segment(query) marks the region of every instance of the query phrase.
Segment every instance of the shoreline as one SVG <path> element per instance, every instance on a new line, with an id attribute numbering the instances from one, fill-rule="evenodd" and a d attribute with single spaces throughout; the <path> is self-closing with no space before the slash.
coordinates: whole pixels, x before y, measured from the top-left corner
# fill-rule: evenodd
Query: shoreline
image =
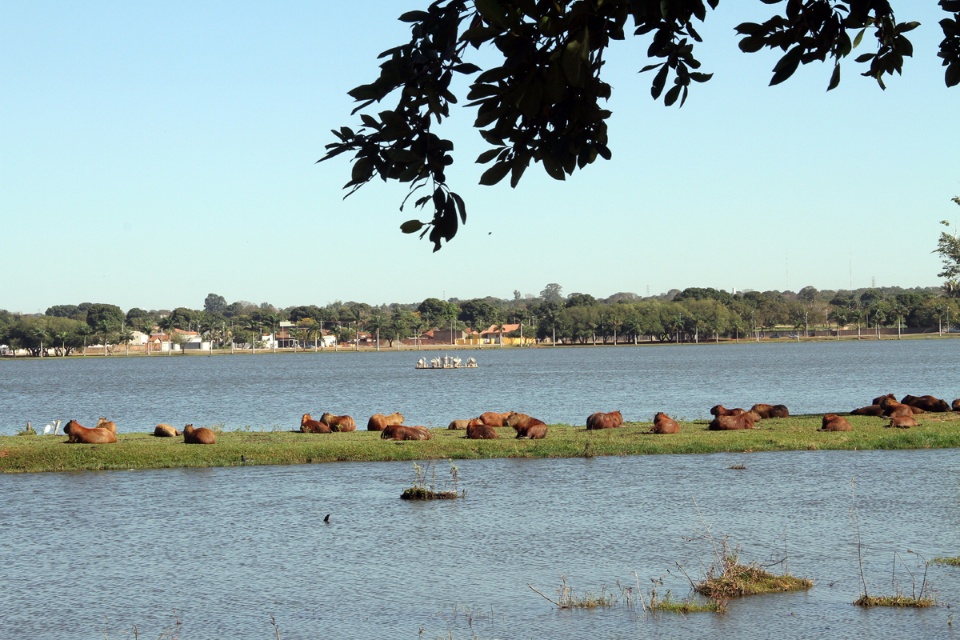
<path id="1" fill-rule="evenodd" d="M 581 426 L 552 424 L 544 440 L 517 440 L 512 428 L 497 428 L 499 440 L 468 440 L 464 432 L 442 428 L 430 429 L 430 441 L 394 441 L 381 439 L 380 433 L 361 430 L 346 433 L 307 434 L 296 431 L 259 431 L 248 428 L 235 431 L 218 431 L 216 445 L 186 446 L 181 438 L 157 438 L 150 432 L 119 432 L 117 444 L 96 445 L 66 444 L 66 436 L 0 436 L 0 473 L 60 472 L 306 464 L 346 461 L 373 462 L 447 459 L 452 460 L 499 458 L 554 458 L 674 454 L 749 453 L 769 451 L 868 450 L 894 450 L 960 448 L 960 412 L 919 414 L 920 426 L 907 429 L 889 428 L 889 418 L 847 416 L 854 428 L 848 432 L 820 432 L 821 414 L 813 414 L 763 420 L 753 429 L 738 431 L 709 431 L 705 420 L 681 422 L 680 434 L 660 435 L 650 434 L 650 422 L 627 422 L 621 428 L 589 431 Z"/>
<path id="2" fill-rule="evenodd" d="M 960 338 L 960 333 L 947 333 L 941 334 L 929 333 L 892 334 L 852 336 L 831 337 L 827 336 L 814 336 L 794 338 L 765 336 L 758 340 L 745 338 L 739 339 L 704 340 L 693 342 L 651 341 L 607 343 L 561 344 L 542 343 L 538 344 L 502 344 L 469 345 L 459 344 L 405 345 L 389 347 L 364 345 L 358 348 L 347 346 L 342 348 L 304 349 L 281 348 L 245 349 L 233 350 L 222 348 L 208 350 L 192 349 L 175 352 L 145 353 L 136 348 L 128 353 L 118 346 L 119 351 L 105 354 L 99 351 L 84 353 L 72 353 L 66 356 L 48 355 L 41 357 L 23 354 L 19 355 L 8 354 L 0 355 L 0 362 L 5 361 L 57 359 L 170 357 L 229 356 L 252 356 L 284 354 L 295 355 L 310 354 L 370 353 L 393 352 L 412 353 L 438 351 L 485 351 L 505 349 L 554 349 L 631 348 L 675 346 L 713 346 L 751 344 L 885 342 L 925 340 L 952 340 Z"/>

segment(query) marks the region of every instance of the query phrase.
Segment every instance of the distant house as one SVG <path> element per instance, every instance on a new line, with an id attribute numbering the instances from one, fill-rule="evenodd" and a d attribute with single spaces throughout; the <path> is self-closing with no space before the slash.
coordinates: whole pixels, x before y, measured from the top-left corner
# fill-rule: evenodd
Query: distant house
<path id="1" fill-rule="evenodd" d="M 492 325 L 487 329 L 482 331 L 472 336 L 470 342 L 474 344 L 489 345 L 511 345 L 528 344 L 534 342 L 532 328 L 526 327 L 530 335 L 524 335 L 521 341 L 520 337 L 510 338 L 508 334 L 521 331 L 522 325 L 518 323 L 515 324 Z"/>

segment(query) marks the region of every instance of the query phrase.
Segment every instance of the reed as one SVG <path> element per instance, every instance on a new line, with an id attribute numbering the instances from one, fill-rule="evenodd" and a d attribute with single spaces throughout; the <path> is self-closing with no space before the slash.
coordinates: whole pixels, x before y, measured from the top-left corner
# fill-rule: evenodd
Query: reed
<path id="1" fill-rule="evenodd" d="M 95 445 L 65 444 L 65 436 L 0 436 L 0 472 L 26 472 L 301 464 L 344 461 L 387 461 L 454 460 L 496 458 L 555 458 L 668 454 L 740 453 L 798 450 L 870 450 L 960 448 L 960 414 L 922 414 L 921 426 L 908 429 L 887 429 L 888 419 L 851 415 L 852 432 L 820 432 L 821 414 L 759 421 L 756 429 L 727 432 L 707 430 L 707 421 L 682 421 L 680 434 L 652 435 L 650 422 L 630 422 L 617 429 L 588 431 L 581 425 L 552 424 L 544 440 L 517 440 L 511 428 L 501 428 L 499 440 L 467 440 L 462 431 L 432 428 L 430 441 L 383 441 L 377 432 L 362 431 L 328 434 L 310 434 L 249 425 L 235 431 L 224 431 L 222 425 L 206 425 L 218 431 L 216 446 L 185 446 L 180 438 L 155 438 L 150 431 L 118 434 L 117 444 Z"/>

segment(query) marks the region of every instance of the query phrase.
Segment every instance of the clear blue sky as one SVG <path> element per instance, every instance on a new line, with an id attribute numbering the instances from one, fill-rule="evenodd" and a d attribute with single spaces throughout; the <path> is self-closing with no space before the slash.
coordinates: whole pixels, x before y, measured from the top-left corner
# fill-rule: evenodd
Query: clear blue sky
<path id="1" fill-rule="evenodd" d="M 916 54 L 884 92 L 848 60 L 839 89 L 826 93 L 831 67 L 808 64 L 783 86 L 767 87 L 775 53 L 740 54 L 732 26 L 771 11 L 757 0 L 724 1 L 699 30 L 705 39 L 698 56 L 714 79 L 695 88 L 683 109 L 667 108 L 649 98 L 650 74 L 638 75 L 647 42 L 632 38 L 609 53 L 612 162 L 599 161 L 560 184 L 532 166 L 517 189 L 478 186 L 480 141 L 471 127 L 473 113 L 463 109 L 447 122 L 460 154 L 448 180 L 467 200 L 469 220 L 452 243 L 436 254 L 429 243 L 399 233 L 403 187 L 375 181 L 343 201 L 349 166 L 345 157 L 318 165 L 332 128 L 355 123 L 346 91 L 375 77 L 378 52 L 407 40 L 406 26 L 395 19 L 401 12 L 429 4 L 418 0 L 356 0 L 349 2 L 223 3 L 7 2 L 0 5 L 0 205 L 2 228 L 0 308 L 27 313 L 88 301 L 146 308 L 201 307 L 207 293 L 280 307 L 351 300 L 371 303 L 418 302 L 427 297 L 511 297 L 514 290 L 536 295 L 549 283 L 602 298 L 623 290 L 645 295 L 693 286 L 743 290 L 937 285 L 939 220 L 960 218 L 950 198 L 959 194 L 960 89 L 946 90 L 937 51 L 941 13 L 934 0 L 894 2 L 899 17 L 924 24 L 911 34 Z"/>

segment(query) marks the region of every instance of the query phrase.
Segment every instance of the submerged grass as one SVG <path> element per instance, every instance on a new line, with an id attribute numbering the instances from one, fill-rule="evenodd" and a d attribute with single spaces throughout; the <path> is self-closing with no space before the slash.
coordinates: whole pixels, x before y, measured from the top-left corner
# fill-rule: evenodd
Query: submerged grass
<path id="1" fill-rule="evenodd" d="M 953 557 L 936 557 L 931 560 L 929 564 L 948 566 L 960 566 L 960 556 L 955 556 Z"/>
<path id="2" fill-rule="evenodd" d="M 708 430 L 706 421 L 681 422 L 681 434 L 652 435 L 649 422 L 631 422 L 618 429 L 587 431 L 581 426 L 551 425 L 547 437 L 541 440 L 516 440 L 512 428 L 499 429 L 500 440 L 468 440 L 462 431 L 432 428 L 430 441 L 382 441 L 378 432 L 358 431 L 349 433 L 305 434 L 295 431 L 257 430 L 256 425 L 236 431 L 219 431 L 216 445 L 185 445 L 181 438 L 155 438 L 151 432 L 124 433 L 122 424 L 117 444 L 97 445 L 65 445 L 65 436 L 0 436 L 0 472 L 26 472 L 298 464 L 344 461 L 407 461 L 437 459 L 524 458 L 552 458 L 666 454 L 844 449 L 848 450 L 946 448 L 960 448 L 960 414 L 921 414 L 921 426 L 908 429 L 887 429 L 888 419 L 851 415 L 852 432 L 820 432 L 820 414 L 760 421 L 754 430 L 725 432 Z"/>

